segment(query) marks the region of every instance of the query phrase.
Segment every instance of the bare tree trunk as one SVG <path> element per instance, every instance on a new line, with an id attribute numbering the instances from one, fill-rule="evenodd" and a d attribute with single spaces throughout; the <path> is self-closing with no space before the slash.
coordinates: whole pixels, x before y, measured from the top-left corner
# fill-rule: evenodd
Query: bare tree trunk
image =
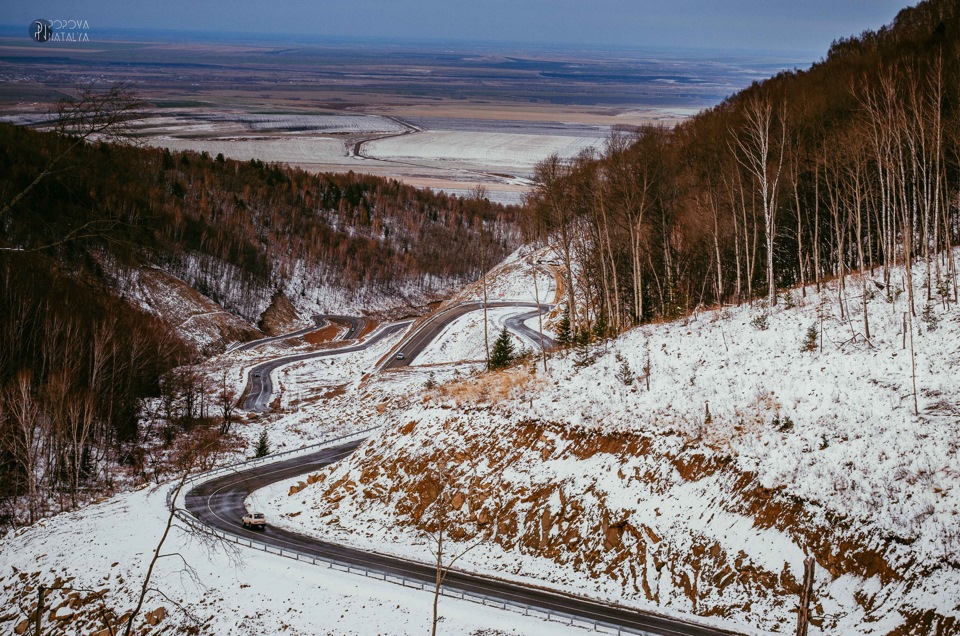
<path id="1" fill-rule="evenodd" d="M 815 170 L 815 186 L 814 209 L 814 275 L 816 283 L 817 293 L 821 293 L 821 274 L 820 257 L 819 206 L 820 202 L 819 191 L 819 162 Z"/>
<path id="2" fill-rule="evenodd" d="M 730 190 L 730 201 L 732 216 L 734 224 L 734 240 L 736 273 L 735 296 L 737 303 L 742 302 L 742 282 L 741 261 L 738 217 L 735 194 L 732 182 L 728 186 Z"/>
<path id="3" fill-rule="evenodd" d="M 798 184 L 799 178 L 799 168 L 796 166 L 799 160 L 795 155 L 794 160 L 794 174 L 792 179 L 796 214 L 797 218 L 797 254 L 802 295 L 804 298 L 806 295 L 806 284 L 804 267 L 803 246 L 802 219 L 802 214 L 801 203 Z"/>
<path id="4" fill-rule="evenodd" d="M 439 528 L 438 532 L 436 556 L 436 561 L 435 586 L 432 611 L 432 636 L 436 636 L 438 621 L 438 604 L 443 578 L 443 541 L 445 528 Z"/>
<path id="5" fill-rule="evenodd" d="M 543 321 L 538 289 L 536 271 L 536 265 L 532 269 L 535 294 L 535 298 L 537 306 L 538 318 L 538 329 L 541 351 L 542 361 L 545 375 L 548 374 L 547 361 L 543 333 Z"/>
<path id="6" fill-rule="evenodd" d="M 807 636 L 810 617 L 810 606 L 814 581 L 815 561 L 814 557 L 809 557 L 804 560 L 804 577 L 801 592 L 801 597 L 798 615 L 797 636 Z"/>
<path id="7" fill-rule="evenodd" d="M 713 227 L 712 235 L 714 250 L 717 266 L 717 278 L 716 282 L 717 286 L 717 302 L 722 302 L 723 294 L 723 272 L 719 242 L 719 206 L 712 192 L 708 194 L 712 213 Z"/>
<path id="8" fill-rule="evenodd" d="M 484 246 L 481 261 L 482 275 L 483 307 L 484 337 L 486 364 L 486 370 L 490 371 L 490 353 L 488 327 L 488 301 L 486 279 L 486 264 L 485 259 L 486 249 Z"/>
<path id="9" fill-rule="evenodd" d="M 155 550 L 142 584 L 140 593 L 137 604 L 128 619 L 126 627 L 124 632 L 124 636 L 130 636 L 135 620 L 143 605 L 148 591 L 150 582 L 154 568 L 158 560 L 162 556 L 161 552 L 163 545 L 167 538 L 172 527 L 175 518 L 176 508 L 175 503 L 178 496 L 184 486 L 189 475 L 188 469 L 183 474 L 175 490 L 163 534 Z"/>
<path id="10" fill-rule="evenodd" d="M 736 146 L 741 152 L 736 154 L 738 160 L 751 174 L 757 183 L 757 194 L 761 197 L 764 220 L 764 227 L 766 243 L 767 289 L 768 301 L 771 306 L 776 305 L 777 299 L 774 266 L 774 245 L 776 234 L 776 224 L 778 189 L 783 163 L 786 140 L 786 106 L 782 103 L 775 118 L 773 105 L 769 96 L 756 96 L 747 101 L 745 114 L 747 120 L 743 131 L 745 139 L 738 135 L 734 135 Z M 779 125 L 780 131 L 779 143 L 772 137 L 774 125 Z"/>
<path id="11" fill-rule="evenodd" d="M 600 208 L 604 231 L 602 238 L 604 240 L 607 254 L 609 259 L 612 276 L 613 300 L 613 305 L 611 313 L 612 322 L 612 326 L 618 334 L 620 330 L 619 309 L 621 305 L 619 295 L 619 283 L 616 263 L 613 254 L 607 218 L 602 192 L 600 193 Z M 598 191 L 603 190 L 599 186 Z"/>

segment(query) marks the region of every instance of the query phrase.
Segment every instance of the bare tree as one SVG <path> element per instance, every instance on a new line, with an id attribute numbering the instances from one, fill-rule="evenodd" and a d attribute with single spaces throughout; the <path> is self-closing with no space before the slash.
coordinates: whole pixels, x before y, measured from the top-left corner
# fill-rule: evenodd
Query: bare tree
<path id="1" fill-rule="evenodd" d="M 473 467 L 457 460 L 453 453 L 443 451 L 432 465 L 426 478 L 427 487 L 435 496 L 432 503 L 423 512 L 422 526 L 427 536 L 436 569 L 432 619 L 432 636 L 436 636 L 439 618 L 438 605 L 441 588 L 452 567 L 464 556 L 480 544 L 485 538 L 482 532 L 478 531 L 473 538 L 465 543 L 452 544 L 448 541 L 452 522 L 452 512 L 463 505 L 463 495 L 459 493 L 458 486 L 464 486 L 471 478 L 477 478 Z"/>
<path id="2" fill-rule="evenodd" d="M 51 423 L 34 397 L 33 380 L 28 372 L 20 372 L 13 383 L 0 396 L 0 420 L 6 424 L 2 440 L 3 447 L 13 458 L 16 463 L 17 469 L 24 482 L 24 489 L 27 497 L 28 521 L 32 524 L 42 515 L 41 486 L 47 464 L 45 460 L 52 444 Z"/>
<path id="3" fill-rule="evenodd" d="M 534 178 L 535 188 L 533 201 L 537 202 L 539 226 L 537 232 L 547 235 L 555 231 L 560 242 L 559 251 L 563 262 L 566 276 L 567 308 L 572 333 L 577 333 L 578 320 L 574 289 L 573 268 L 573 259 L 574 227 L 576 220 L 568 198 L 568 183 L 571 173 L 570 166 L 564 163 L 555 153 L 536 165 Z"/>
<path id="4" fill-rule="evenodd" d="M 141 116 L 144 104 L 129 84 L 120 83 L 112 86 L 106 91 L 97 90 L 91 87 L 83 87 L 77 90 L 75 97 L 61 100 L 50 115 L 50 127 L 58 134 L 59 148 L 34 180 L 9 200 L 0 211 L 0 218 L 7 216 L 17 204 L 44 180 L 53 174 L 66 157 L 88 140 L 92 138 L 119 141 L 129 138 L 131 121 Z"/>
<path id="5" fill-rule="evenodd" d="M 237 405 L 237 397 L 236 392 L 228 385 L 229 368 L 227 365 L 223 365 L 220 370 L 219 385 L 219 391 L 216 397 L 222 420 L 220 428 L 220 433 L 224 435 L 228 434 L 232 423 L 234 411 Z"/>
<path id="6" fill-rule="evenodd" d="M 151 584 L 157 563 L 163 558 L 175 558 L 181 561 L 183 574 L 197 585 L 203 587 L 196 571 L 180 552 L 164 552 L 163 548 L 171 531 L 175 526 L 185 530 L 192 540 L 200 541 L 208 552 L 222 547 L 231 561 L 239 565 L 240 555 L 238 549 L 212 533 L 190 526 L 177 524 L 177 500 L 194 469 L 202 466 L 202 461 L 210 451 L 212 444 L 208 443 L 186 449 L 182 458 L 181 471 L 172 496 L 165 526 L 159 541 L 154 550 L 142 583 L 135 608 L 130 613 L 123 632 L 124 636 L 130 636 L 135 620 L 150 593 L 158 594 L 175 606 L 197 625 L 201 622 L 182 605 Z"/>
<path id="7" fill-rule="evenodd" d="M 738 160 L 754 179 L 762 205 L 766 243 L 766 253 L 769 303 L 774 306 L 777 300 L 774 270 L 774 242 L 776 234 L 776 219 L 779 181 L 783 166 L 786 141 L 786 106 L 782 103 L 774 115 L 773 101 L 769 95 L 752 95 L 745 105 L 746 122 L 740 134 L 734 134 Z"/>

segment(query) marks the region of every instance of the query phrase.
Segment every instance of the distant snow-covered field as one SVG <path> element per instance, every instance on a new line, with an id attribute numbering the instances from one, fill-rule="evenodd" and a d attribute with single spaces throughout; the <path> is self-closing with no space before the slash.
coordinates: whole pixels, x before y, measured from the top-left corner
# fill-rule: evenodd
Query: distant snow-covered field
<path id="1" fill-rule="evenodd" d="M 395 160 L 439 162 L 452 162 L 491 169 L 499 167 L 515 169 L 522 174 L 531 174 L 534 164 L 555 153 L 562 158 L 572 158 L 584 150 L 600 148 L 603 142 L 601 137 L 576 137 L 552 135 L 517 134 L 497 132 L 458 131 L 437 130 L 372 141 L 365 146 L 365 153 L 371 157 Z"/>
<path id="2" fill-rule="evenodd" d="M 212 156 L 222 153 L 226 158 L 241 160 L 259 159 L 268 163 L 278 162 L 291 164 L 328 163 L 342 162 L 345 166 L 356 162 L 349 159 L 344 142 L 338 139 L 325 137 L 300 137 L 253 139 L 203 139 L 167 137 L 151 141 L 155 145 L 174 151 L 182 151 L 186 150 L 198 152 L 206 151 Z"/>
<path id="3" fill-rule="evenodd" d="M 181 136 L 200 134 L 206 135 L 227 134 L 238 131 L 283 133 L 340 135 L 349 134 L 393 134 L 405 132 L 408 128 L 392 119 L 376 115 L 333 113 L 314 114 L 294 113 L 276 113 L 266 114 L 219 111 L 165 110 L 150 113 L 143 119 L 136 122 L 134 127 L 141 133 L 157 133 Z"/>

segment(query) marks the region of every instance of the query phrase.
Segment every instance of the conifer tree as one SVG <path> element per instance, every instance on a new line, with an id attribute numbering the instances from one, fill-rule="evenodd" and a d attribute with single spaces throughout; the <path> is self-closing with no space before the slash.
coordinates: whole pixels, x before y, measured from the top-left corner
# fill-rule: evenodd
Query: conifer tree
<path id="1" fill-rule="evenodd" d="M 493 345 L 490 360 L 490 369 L 500 369 L 506 367 L 513 361 L 516 356 L 513 342 L 505 326 L 501 331 Z"/>
<path id="2" fill-rule="evenodd" d="M 634 374 L 627 360 L 622 355 L 618 353 L 616 357 L 619 363 L 620 363 L 615 377 L 626 386 L 631 386 L 634 381 Z"/>
<path id="3" fill-rule="evenodd" d="M 565 312 L 558 323 L 556 332 L 557 336 L 556 341 L 561 348 L 565 348 L 569 346 L 572 340 L 571 335 L 571 327 L 569 317 Z"/>
<path id="4" fill-rule="evenodd" d="M 260 434 L 255 451 L 255 457 L 258 458 L 264 457 L 270 454 L 271 450 L 270 451 L 269 441 L 266 429 L 263 429 Z"/>

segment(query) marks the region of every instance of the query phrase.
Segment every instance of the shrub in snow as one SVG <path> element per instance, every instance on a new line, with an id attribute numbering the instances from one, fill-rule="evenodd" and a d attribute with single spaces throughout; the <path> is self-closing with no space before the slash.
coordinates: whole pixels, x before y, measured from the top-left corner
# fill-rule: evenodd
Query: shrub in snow
<path id="1" fill-rule="evenodd" d="M 768 317 L 765 311 L 756 315 L 751 319 L 750 324 L 757 329 L 763 331 L 768 328 Z"/>
<path id="2" fill-rule="evenodd" d="M 932 332 L 936 330 L 938 325 L 938 319 L 933 309 L 932 305 L 929 302 L 925 304 L 921 317 L 922 321 L 927 325 L 927 330 Z"/>
<path id="3" fill-rule="evenodd" d="M 626 386 L 631 386 L 634 381 L 634 374 L 626 359 L 618 352 L 615 357 L 620 363 L 615 377 Z"/>
<path id="4" fill-rule="evenodd" d="M 951 282 L 949 276 L 943 277 L 945 276 L 938 275 L 936 286 L 937 293 L 940 299 L 945 302 L 950 298 Z"/>
<path id="5" fill-rule="evenodd" d="M 436 383 L 435 376 L 434 372 L 430 372 L 428 377 L 424 385 L 424 389 L 430 390 L 436 387 Z"/>
<path id="6" fill-rule="evenodd" d="M 819 334 L 819 330 L 815 322 L 806 330 L 802 344 L 801 351 L 810 352 L 816 351 Z"/>
<path id="7" fill-rule="evenodd" d="M 773 427 L 779 432 L 784 433 L 791 431 L 793 428 L 794 424 L 792 420 L 788 415 L 781 418 L 778 413 L 773 419 L 772 422 Z"/>

